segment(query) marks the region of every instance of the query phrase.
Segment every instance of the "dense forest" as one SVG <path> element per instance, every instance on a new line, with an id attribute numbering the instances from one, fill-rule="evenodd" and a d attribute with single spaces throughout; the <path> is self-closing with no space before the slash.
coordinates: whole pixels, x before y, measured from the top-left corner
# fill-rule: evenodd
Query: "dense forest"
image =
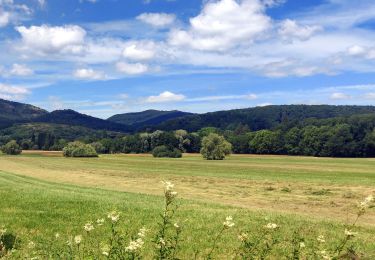
<path id="1" fill-rule="evenodd" d="M 10 140 L 15 140 L 25 149 L 61 150 L 69 141 L 79 140 L 86 143 L 92 143 L 99 153 L 148 153 L 158 146 L 165 145 L 172 148 L 176 148 L 184 152 L 200 152 L 202 138 L 210 133 L 217 133 L 225 137 L 232 145 L 234 153 L 276 154 L 345 157 L 370 157 L 375 156 L 375 114 L 366 114 L 346 117 L 338 117 L 327 119 L 307 119 L 296 124 L 286 122 L 274 128 L 255 131 L 251 131 L 247 125 L 240 124 L 233 130 L 224 130 L 212 127 L 203 128 L 195 132 L 189 132 L 185 130 L 165 131 L 158 130 L 151 132 L 145 132 L 133 134 L 126 134 L 104 131 L 96 131 L 88 128 L 57 125 L 31 124 L 19 125 L 0 131 L 0 143 L 4 144 Z"/>
<path id="2" fill-rule="evenodd" d="M 176 111 L 159 111 L 151 110 L 139 113 L 116 115 L 109 120 L 105 120 L 81 114 L 72 110 L 64 110 L 49 112 L 30 105 L 0 100 L 0 107 L 5 111 L 0 118 L 0 138 L 0 146 L 5 144 L 11 140 L 15 140 L 24 149 L 61 150 L 70 142 L 77 141 L 93 145 L 98 153 L 150 153 L 154 148 L 162 145 L 185 152 L 200 152 L 202 138 L 211 133 L 216 133 L 223 136 L 232 144 L 233 152 L 243 154 L 247 153 L 347 157 L 375 157 L 375 106 L 330 106 L 326 105 L 312 106 L 305 105 L 273 106 L 224 111 L 202 114 L 193 114 Z M 120 124 L 121 119 L 130 124 Z"/>

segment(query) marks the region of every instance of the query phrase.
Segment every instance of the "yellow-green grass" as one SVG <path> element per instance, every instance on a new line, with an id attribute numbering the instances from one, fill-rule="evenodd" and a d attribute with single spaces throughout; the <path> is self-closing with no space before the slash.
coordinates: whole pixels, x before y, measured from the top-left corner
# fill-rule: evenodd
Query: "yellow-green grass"
<path id="1" fill-rule="evenodd" d="M 292 238 L 293 230 L 301 228 L 302 233 L 307 237 L 307 245 L 323 233 L 327 239 L 327 248 L 332 247 L 334 242 L 343 237 L 344 225 L 354 220 L 355 203 L 374 192 L 375 174 L 375 159 L 342 159 L 274 156 L 232 156 L 224 161 L 203 161 L 199 155 L 186 155 L 181 159 L 155 159 L 147 155 L 107 155 L 91 159 L 79 159 L 65 158 L 49 154 L 26 154 L 19 156 L 0 156 L 0 225 L 6 225 L 8 229 L 19 234 L 26 244 L 29 239 L 41 244 L 58 231 L 65 240 L 69 234 L 74 235 L 83 233 L 83 224 L 104 216 L 109 211 L 115 208 L 122 212 L 123 225 L 134 231 L 144 226 L 156 231 L 156 223 L 163 204 L 161 180 L 171 180 L 175 183 L 179 196 L 180 209 L 177 218 L 185 224 L 181 257 L 190 260 L 196 249 L 202 250 L 211 244 L 215 233 L 220 229 L 225 216 L 232 214 L 236 223 L 236 228 L 228 232 L 220 242 L 216 257 L 222 258 L 232 254 L 234 248 L 238 246 L 237 234 L 243 230 L 255 230 L 262 227 L 270 221 L 281 225 L 280 234 L 286 241 Z M 375 253 L 373 238 L 375 234 L 375 209 L 371 208 L 361 220 L 356 240 L 360 250 L 371 254 Z M 150 247 L 146 247 L 146 254 L 149 254 Z"/>
<path id="2" fill-rule="evenodd" d="M 181 159 L 160 159 L 147 155 L 104 155 L 99 158 L 81 159 L 63 158 L 60 154 L 52 153 L 33 153 L 20 156 L 0 156 L 0 170 L 53 182 L 137 193 L 160 195 L 160 180 L 170 180 L 176 183 L 181 197 L 198 201 L 209 202 L 255 210 L 259 209 L 283 213 L 291 212 L 318 218 L 346 221 L 356 203 L 363 198 L 375 192 L 375 159 L 342 159 L 303 157 L 234 155 L 223 161 L 205 161 L 198 155 L 186 155 Z M 375 212 L 371 211 L 360 223 L 375 226 Z"/>

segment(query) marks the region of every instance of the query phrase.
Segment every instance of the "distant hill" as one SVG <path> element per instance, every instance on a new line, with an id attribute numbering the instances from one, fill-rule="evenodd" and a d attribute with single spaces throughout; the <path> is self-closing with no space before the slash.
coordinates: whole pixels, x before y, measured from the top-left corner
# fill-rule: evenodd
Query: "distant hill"
<path id="1" fill-rule="evenodd" d="M 169 120 L 194 114 L 175 110 L 171 111 L 145 110 L 147 111 L 132 113 L 118 114 L 111 117 L 106 120 L 122 124 L 135 126 L 138 128 L 144 126 L 152 126 L 157 125 Z"/>
<path id="2" fill-rule="evenodd" d="M 0 129 L 11 125 L 17 122 L 29 121 L 48 113 L 47 111 L 37 107 L 31 105 L 15 102 L 0 99 Z"/>
<path id="3" fill-rule="evenodd" d="M 68 141 L 73 141 L 79 139 L 83 137 L 98 138 L 103 138 L 109 136 L 115 137 L 121 135 L 121 134 L 115 132 L 107 131 L 95 130 L 88 128 L 80 126 L 73 126 L 65 124 L 39 123 L 26 123 L 22 124 L 16 124 L 11 127 L 4 129 L 0 130 L 0 136 L 8 136 L 12 139 L 31 139 L 33 135 L 36 136 L 40 133 L 48 134 L 59 138 L 60 139 L 64 139 Z"/>
<path id="4" fill-rule="evenodd" d="M 190 131 L 196 131 L 204 127 L 216 127 L 222 129 L 234 129 L 241 124 L 242 125 L 246 125 L 253 131 L 264 129 L 271 129 L 278 126 L 282 123 L 291 125 L 296 124 L 306 119 L 311 118 L 323 119 L 328 118 L 348 116 L 359 114 L 368 114 L 375 113 L 375 106 L 342 106 L 320 105 L 280 105 L 278 106 L 271 106 L 232 110 L 190 115 L 179 118 L 169 120 L 153 127 L 153 129 L 170 130 L 184 129 Z"/>
<path id="5" fill-rule="evenodd" d="M 41 116 L 33 120 L 33 122 L 49 123 L 58 124 L 63 124 L 73 126 L 80 126 L 92 129 L 101 130 L 115 131 L 124 132 L 130 132 L 131 128 L 125 125 L 116 123 L 79 113 L 73 110 L 57 110 L 50 113 Z"/>

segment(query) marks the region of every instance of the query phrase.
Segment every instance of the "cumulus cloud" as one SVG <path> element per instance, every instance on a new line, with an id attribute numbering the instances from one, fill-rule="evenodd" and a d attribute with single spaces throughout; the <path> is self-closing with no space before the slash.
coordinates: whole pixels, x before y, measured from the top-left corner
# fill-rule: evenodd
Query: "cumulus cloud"
<path id="1" fill-rule="evenodd" d="M 1 6 L 0 9 L 0 27 L 4 27 L 7 26 L 10 21 L 10 13 L 5 11 L 1 9 Z"/>
<path id="2" fill-rule="evenodd" d="M 30 91 L 26 88 L 18 86 L 14 86 L 0 83 L 0 98 L 11 100 L 21 100 L 25 98 L 29 93 L 30 95 Z"/>
<path id="3" fill-rule="evenodd" d="M 176 17 L 174 14 L 160 13 L 144 13 L 140 15 L 136 17 L 136 19 L 150 25 L 154 27 L 158 27 L 160 28 L 165 27 L 171 25 L 175 21 Z"/>
<path id="4" fill-rule="evenodd" d="M 124 49 L 123 53 L 123 57 L 135 61 L 146 61 L 151 59 L 154 58 L 155 54 L 155 49 L 156 47 L 154 42 L 130 42 L 128 46 Z"/>
<path id="5" fill-rule="evenodd" d="M 181 101 L 185 99 L 185 96 L 180 94 L 176 94 L 168 91 L 166 91 L 156 96 L 149 96 L 146 100 L 147 103 L 157 103 L 174 102 Z"/>
<path id="6" fill-rule="evenodd" d="M 264 12 L 265 6 L 258 0 L 244 0 L 240 1 L 232 0 L 222 0 L 215 2 L 210 1 L 206 4 L 199 15 L 190 19 L 190 28 L 187 30 L 174 30 L 170 33 L 169 40 L 170 44 L 176 46 L 188 46 L 194 49 L 200 50 L 217 51 L 223 51 L 241 45 L 247 45 L 255 40 L 271 26 L 271 20 Z"/>
<path id="7" fill-rule="evenodd" d="M 141 63 L 134 63 L 118 62 L 116 65 L 117 71 L 118 71 L 125 74 L 132 75 L 136 75 L 146 73 L 149 69 L 150 68 L 146 65 Z"/>
<path id="8" fill-rule="evenodd" d="M 371 60 L 375 59 L 375 48 L 373 47 L 366 47 L 359 45 L 352 45 L 354 46 L 350 46 L 346 51 L 346 54 L 353 57 L 362 58 L 366 59 Z"/>
<path id="9" fill-rule="evenodd" d="M 22 64 L 16 64 L 18 63 L 14 64 L 13 65 L 10 71 L 11 76 L 12 75 L 19 76 L 29 76 L 34 74 L 34 71 L 26 65 Z"/>
<path id="10" fill-rule="evenodd" d="M 330 99 L 337 100 L 346 100 L 351 98 L 350 96 L 344 93 L 340 92 L 334 92 L 336 93 L 332 93 L 330 97 Z"/>
<path id="11" fill-rule="evenodd" d="M 282 21 L 278 30 L 278 33 L 284 41 L 288 41 L 289 42 L 297 39 L 300 40 L 305 41 L 311 38 L 314 34 L 322 29 L 321 27 L 316 25 L 312 26 L 305 25 L 305 26 L 297 24 L 297 22 L 293 20 L 287 19 L 283 21 Z"/>
<path id="12" fill-rule="evenodd" d="M 82 69 L 78 69 L 73 73 L 74 77 L 79 78 L 77 79 L 92 80 L 101 80 L 106 79 L 106 75 L 101 71 L 96 71 L 92 69 L 88 68 L 84 68 Z"/>
<path id="13" fill-rule="evenodd" d="M 75 25 L 71 25 L 51 27 L 47 25 L 43 25 L 41 26 L 32 26 L 28 28 L 24 26 L 16 27 L 16 29 L 21 35 L 23 44 L 23 48 L 37 52 L 40 54 L 63 53 L 73 53 L 75 54 L 83 52 L 83 46 L 86 34 L 85 30 L 79 26 Z"/>

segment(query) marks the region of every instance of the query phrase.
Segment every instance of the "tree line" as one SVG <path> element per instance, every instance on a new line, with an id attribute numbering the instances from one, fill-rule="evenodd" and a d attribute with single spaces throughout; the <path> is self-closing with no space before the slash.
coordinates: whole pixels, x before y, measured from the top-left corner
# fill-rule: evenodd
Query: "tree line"
<path id="1" fill-rule="evenodd" d="M 368 115 L 358 115 L 347 117 L 340 117 L 328 119 L 308 119 L 298 123 L 285 122 L 275 128 L 256 131 L 251 131 L 249 125 L 238 124 L 235 129 L 227 130 L 211 127 L 202 128 L 198 131 L 189 133 L 185 130 L 167 131 L 158 130 L 151 132 L 138 133 L 129 135 L 107 136 L 84 136 L 71 140 L 62 139 L 49 133 L 34 133 L 28 138 L 15 139 L 22 149 L 61 150 L 70 142 L 77 140 L 87 144 L 91 144 L 98 153 L 150 153 L 157 147 L 163 146 L 165 151 L 177 150 L 189 153 L 200 153 L 202 146 L 202 139 L 212 133 L 218 134 L 227 140 L 231 145 L 232 152 L 238 154 L 265 154 L 298 155 L 337 157 L 375 157 L 375 114 Z M 0 146 L 10 140 L 0 140 Z"/>

